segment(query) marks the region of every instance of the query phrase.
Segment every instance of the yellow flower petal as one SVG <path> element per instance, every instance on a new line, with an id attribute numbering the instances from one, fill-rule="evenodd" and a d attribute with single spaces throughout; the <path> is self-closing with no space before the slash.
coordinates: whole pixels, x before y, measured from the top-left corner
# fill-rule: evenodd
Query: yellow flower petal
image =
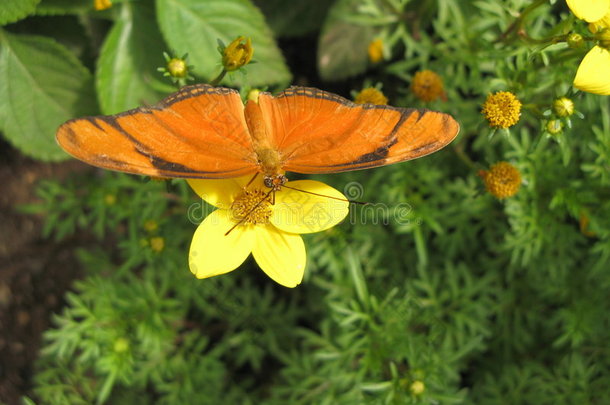
<path id="1" fill-rule="evenodd" d="M 255 174 L 235 178 L 221 179 L 187 179 L 188 183 L 195 192 L 206 202 L 218 208 L 228 209 L 236 197 L 241 193 L 243 189 L 252 179 Z M 260 187 L 264 187 L 262 184 L 262 176 L 258 175 L 252 185 L 260 185 Z"/>
<path id="2" fill-rule="evenodd" d="M 603 95 L 610 95 L 610 75 L 607 73 L 610 72 L 610 51 L 595 45 L 584 57 L 577 71 L 574 81 L 574 86 L 579 89 L 586 92 Z"/>
<path id="3" fill-rule="evenodd" d="M 310 233 L 322 231 L 336 225 L 346 217 L 349 211 L 349 204 L 344 195 L 335 189 L 321 182 L 309 180 L 286 182 L 286 186 L 297 189 L 284 188 L 276 194 L 274 207 L 270 222 L 281 230 L 292 233 Z M 306 192 L 320 194 L 315 195 Z"/>
<path id="4" fill-rule="evenodd" d="M 253 255 L 257 263 L 266 274 L 275 281 L 283 286 L 292 288 L 301 283 L 303 277 L 306 261 L 305 245 L 302 239 L 299 235 L 287 233 L 277 229 L 272 225 L 258 225 L 255 227 L 256 233 L 256 238 L 253 250 Z"/>
<path id="5" fill-rule="evenodd" d="M 211 213 L 199 226 L 195 232 L 191 244 L 189 256 L 189 264 L 191 272 L 198 278 L 206 278 L 232 271 L 242 264 L 251 252 L 254 245 L 256 234 L 252 226 L 236 226 L 229 234 L 225 235 L 235 223 L 231 218 L 231 211 L 219 209 Z"/>
<path id="6" fill-rule="evenodd" d="M 577 17 L 588 22 L 594 22 L 604 17 L 610 7 L 610 0 L 566 0 L 569 8 Z"/>

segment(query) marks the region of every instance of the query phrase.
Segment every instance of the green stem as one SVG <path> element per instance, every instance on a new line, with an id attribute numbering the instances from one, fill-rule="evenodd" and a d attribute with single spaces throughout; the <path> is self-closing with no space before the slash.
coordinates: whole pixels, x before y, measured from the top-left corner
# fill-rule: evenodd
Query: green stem
<path id="1" fill-rule="evenodd" d="M 227 73 L 226 69 L 223 66 L 223 70 L 221 72 L 215 79 L 211 80 L 209 84 L 213 86 L 217 86 Z"/>
<path id="2" fill-rule="evenodd" d="M 536 0 L 525 8 L 515 20 L 507 29 L 495 42 L 504 42 L 509 36 L 515 32 L 519 33 L 520 32 L 525 19 L 531 12 L 543 4 L 547 3 L 549 0 Z"/>

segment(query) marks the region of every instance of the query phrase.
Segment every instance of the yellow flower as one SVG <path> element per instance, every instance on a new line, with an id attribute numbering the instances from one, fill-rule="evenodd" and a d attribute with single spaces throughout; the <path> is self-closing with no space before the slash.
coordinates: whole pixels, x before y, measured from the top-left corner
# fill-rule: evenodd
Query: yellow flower
<path id="1" fill-rule="evenodd" d="M 577 17 L 588 22 L 595 22 L 603 18 L 608 12 L 610 8 L 610 0 L 566 0 L 569 8 Z"/>
<path id="2" fill-rule="evenodd" d="M 111 0 L 94 0 L 94 6 L 95 10 L 100 11 L 110 8 L 112 5 L 112 4 Z"/>
<path id="3" fill-rule="evenodd" d="M 238 69 L 247 64 L 251 61 L 253 54 L 253 49 L 250 38 L 246 38 L 242 36 L 239 36 L 224 49 L 222 61 L 225 70 L 230 72 Z"/>
<path id="4" fill-rule="evenodd" d="M 356 96 L 354 102 L 357 104 L 367 104 L 365 103 L 380 105 L 385 105 L 388 103 L 388 99 L 385 96 L 381 91 L 373 87 L 368 87 L 359 92 Z"/>
<path id="5" fill-rule="evenodd" d="M 517 123 L 520 117 L 521 103 L 512 92 L 498 92 L 489 95 L 483 105 L 482 112 L 491 127 L 502 128 L 509 128 Z"/>
<path id="6" fill-rule="evenodd" d="M 348 212 L 348 202 L 340 192 L 320 182 L 308 180 L 287 182 L 282 189 L 273 194 L 264 186 L 262 176 L 258 175 L 250 185 L 252 175 L 243 177 L 219 180 L 187 180 L 191 186 L 204 201 L 218 208 L 206 217 L 196 230 L 190 248 L 189 261 L 190 269 L 197 278 L 205 278 L 230 272 L 240 266 L 251 253 L 262 270 L 277 283 L 287 287 L 294 287 L 302 281 L 306 260 L 305 246 L 300 234 L 317 232 L 333 227 L 345 218 Z"/>
<path id="7" fill-rule="evenodd" d="M 499 162 L 493 165 L 492 165 L 489 171 L 480 171 L 479 175 L 483 178 L 487 191 L 499 199 L 504 199 L 515 195 L 519 190 L 521 183 L 521 175 L 518 169 L 509 163 L 507 162 Z"/>
<path id="8" fill-rule="evenodd" d="M 595 45 L 584 57 L 577 71 L 574 81 L 574 86 L 579 89 L 586 92 L 602 95 L 610 95 L 610 73 L 610 50 Z"/>
<path id="9" fill-rule="evenodd" d="M 373 63 L 377 63 L 383 60 L 384 56 L 383 51 L 383 41 L 379 38 L 370 42 L 368 46 L 368 52 L 369 60 Z"/>
<path id="10" fill-rule="evenodd" d="M 442 80 L 440 76 L 434 72 L 429 70 L 418 71 L 415 75 L 412 82 L 411 89 L 417 98 L 425 102 L 430 102 L 440 98 L 445 98 L 445 94 Z"/>
<path id="11" fill-rule="evenodd" d="M 589 22 L 590 30 L 595 33 L 599 41 L 599 45 L 595 46 L 586 54 L 578 68 L 574 81 L 574 86 L 579 89 L 586 92 L 603 95 L 610 95 L 610 59 L 610 0 L 567 0 L 567 4 L 571 10 L 577 17 Z"/>

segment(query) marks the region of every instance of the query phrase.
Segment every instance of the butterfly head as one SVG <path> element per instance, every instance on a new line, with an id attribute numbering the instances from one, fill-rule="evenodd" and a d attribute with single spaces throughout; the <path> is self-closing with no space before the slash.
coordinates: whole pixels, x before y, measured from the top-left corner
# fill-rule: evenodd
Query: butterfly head
<path id="1" fill-rule="evenodd" d="M 275 175 L 265 175 L 263 180 L 265 186 L 272 189 L 276 191 L 280 190 L 281 188 L 288 180 L 286 176 L 282 174 L 277 174 Z"/>

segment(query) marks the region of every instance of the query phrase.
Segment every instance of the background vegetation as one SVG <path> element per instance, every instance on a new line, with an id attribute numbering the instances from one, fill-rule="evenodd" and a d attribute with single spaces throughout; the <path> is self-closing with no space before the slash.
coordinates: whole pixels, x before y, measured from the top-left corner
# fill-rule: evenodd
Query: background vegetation
<path id="1" fill-rule="evenodd" d="M 27 209 L 46 216 L 45 237 L 60 240 L 76 234 L 93 236 L 99 247 L 77 250 L 85 274 L 65 297 L 65 306 L 46 335 L 28 404 L 249 404 L 422 404 L 603 404 L 610 396 L 609 316 L 610 256 L 610 119 L 608 97 L 575 92 L 571 83 L 579 63 L 592 44 L 574 50 L 561 39 L 571 32 L 587 33 L 586 24 L 574 18 L 563 1 L 339 0 L 335 1 L 147 0 L 115 2 L 108 10 L 96 11 L 89 0 L 3 0 L 0 15 L 0 127 L 7 140 L 25 155 L 51 162 L 69 158 L 55 145 L 54 131 L 64 120 L 83 115 L 114 113 L 156 101 L 176 88 L 156 69 L 166 63 L 162 52 L 180 56 L 187 52 L 197 83 L 212 80 L 221 70 L 217 38 L 227 43 L 241 35 L 252 38 L 256 63 L 246 66 L 247 75 L 229 74 L 222 83 L 237 88 L 264 87 L 276 91 L 292 83 L 339 91 L 346 97 L 366 86 L 380 84 L 393 105 L 431 108 L 450 113 L 461 123 L 461 134 L 448 148 L 424 159 L 378 169 L 316 178 L 363 199 L 395 207 L 408 202 L 410 209 L 397 222 L 396 211 L 370 212 L 354 206 L 349 220 L 338 227 L 306 238 L 309 261 L 304 283 L 293 291 L 274 284 L 250 260 L 232 274 L 198 281 L 188 272 L 187 251 L 195 227 L 187 214 L 197 200 L 184 181 L 155 182 L 121 174 L 91 170 L 63 181 L 46 181 L 36 189 L 41 202 Z M 508 131 L 490 129 L 480 111 L 489 92 L 511 91 L 524 103 L 520 121 Z M 520 172 L 524 182 L 516 196 L 501 201 L 486 192 L 478 171 L 500 161 L 510 161 Z M 424 104 L 410 90 L 414 73 L 427 68 L 444 78 L 446 98 Z M 574 101 L 578 114 L 560 118 L 552 109 L 553 100 L 565 95 Z M 369 60 L 368 47 L 374 39 L 382 39 L 384 59 L 375 65 Z M 552 119 L 561 129 L 550 134 L 547 127 Z"/>

